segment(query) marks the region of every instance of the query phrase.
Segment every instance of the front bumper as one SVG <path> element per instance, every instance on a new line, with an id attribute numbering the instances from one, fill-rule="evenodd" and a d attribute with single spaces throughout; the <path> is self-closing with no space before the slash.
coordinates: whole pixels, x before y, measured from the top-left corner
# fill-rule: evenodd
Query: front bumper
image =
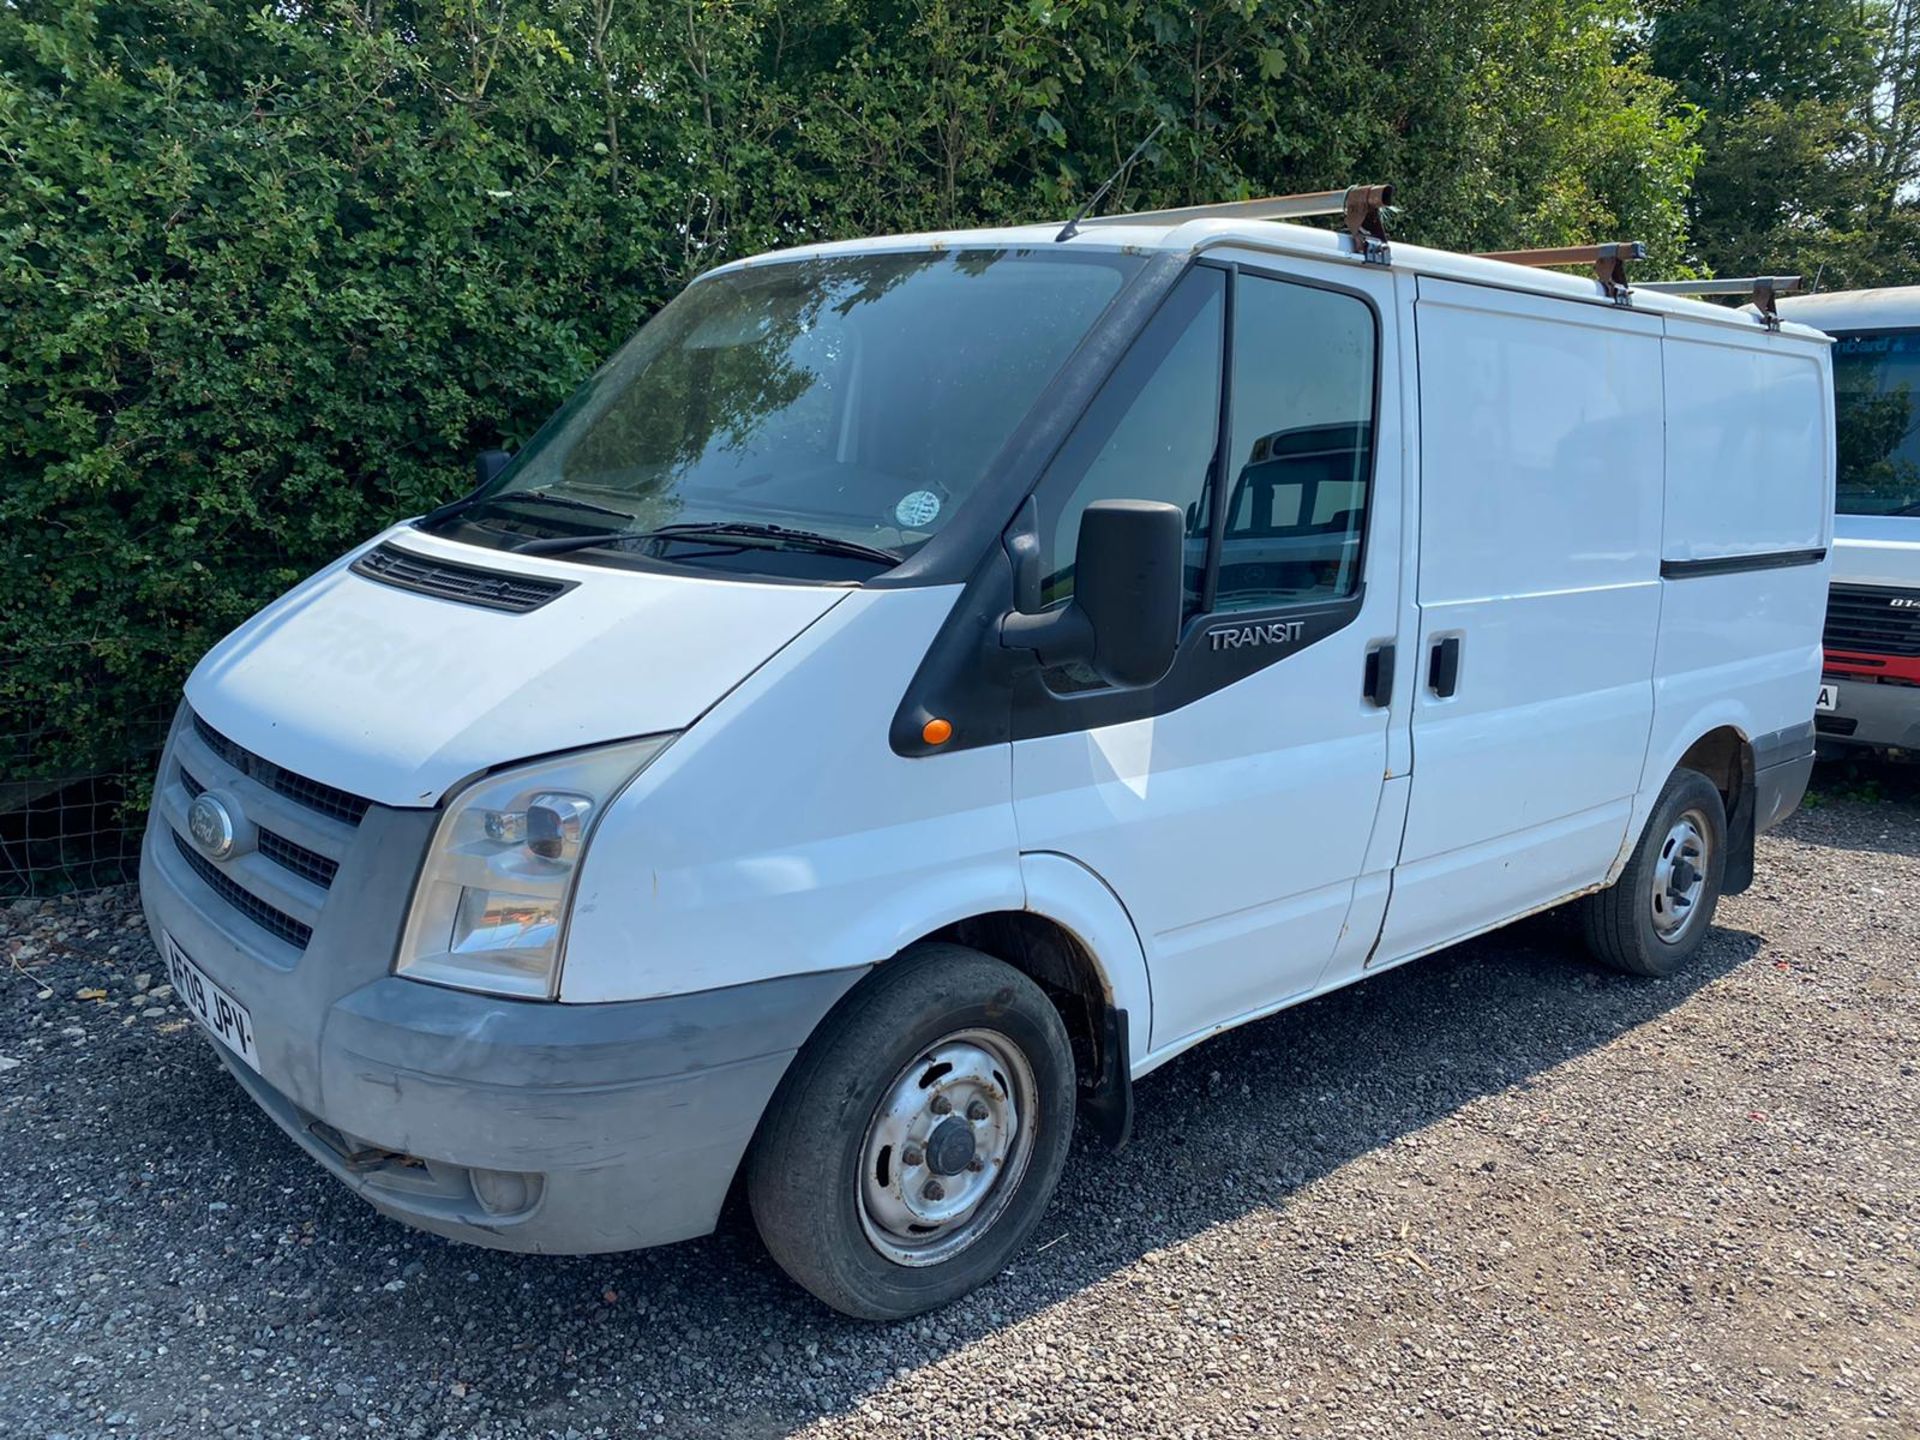
<path id="1" fill-rule="evenodd" d="M 651 1001 L 581 1007 L 492 1000 L 391 978 L 356 993 L 324 1019 L 322 1072 L 330 1077 L 326 1115 L 300 1107 L 210 1038 L 221 1059 L 249 1094 L 308 1154 L 382 1213 L 432 1233 L 488 1247 L 536 1253 L 583 1254 L 644 1248 L 709 1233 L 765 1107 L 808 1027 L 800 1017 L 821 1015 L 852 981 L 842 971 Z M 256 1030 L 267 1031 L 289 1017 L 254 1014 Z"/>
<path id="2" fill-rule="evenodd" d="M 1920 750 L 1920 686 L 1856 679 L 1830 673 L 1822 681 L 1837 688 L 1838 709 L 1816 716 L 1817 735 L 1823 751 L 1858 747 Z"/>
<path id="3" fill-rule="evenodd" d="M 392 954 L 433 815 L 371 806 L 338 850 L 340 871 L 313 903 L 311 937 L 298 947 L 257 924 L 235 886 L 258 883 L 245 862 L 215 868 L 181 850 L 177 770 L 217 764 L 175 728 L 142 851 L 140 894 L 157 947 L 165 935 L 251 1012 L 260 1074 L 208 1037 L 248 1093 L 310 1156 L 383 1213 L 428 1231 L 496 1248 L 549 1254 L 631 1250 L 709 1232 L 761 1115 L 799 1044 L 863 971 L 828 972 L 646 1001 L 577 1005 L 487 997 L 392 976 Z M 252 794 L 243 771 L 216 778 L 278 825 L 274 798 Z"/>

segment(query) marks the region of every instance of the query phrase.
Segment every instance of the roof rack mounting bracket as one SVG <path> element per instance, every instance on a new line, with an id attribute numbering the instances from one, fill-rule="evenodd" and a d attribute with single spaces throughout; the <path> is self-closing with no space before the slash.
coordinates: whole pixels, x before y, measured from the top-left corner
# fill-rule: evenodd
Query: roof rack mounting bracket
<path id="1" fill-rule="evenodd" d="M 1320 216 L 1339 216 L 1352 245 L 1352 252 L 1362 263 L 1391 264 L 1384 214 L 1391 205 L 1395 188 L 1390 184 L 1354 185 L 1346 189 L 1303 193 L 1145 211 L 1076 216 L 1055 238 L 1064 240 L 1083 229 L 1116 225 L 1148 225 L 1173 226 L 1198 220 L 1291 221 Z"/>
<path id="2" fill-rule="evenodd" d="M 1596 259 L 1594 266 L 1596 278 L 1607 296 L 1615 305 L 1630 307 L 1632 303 L 1631 286 L 1626 272 L 1625 259 L 1618 254 Z"/>
<path id="3" fill-rule="evenodd" d="M 1777 305 L 1778 296 L 1799 291 L 1804 277 L 1797 275 L 1764 275 L 1739 278 L 1725 278 L 1650 283 L 1646 288 L 1662 293 L 1686 296 L 1745 296 L 1756 312 L 1759 323 L 1769 330 L 1777 331 L 1782 324 Z"/>
<path id="4" fill-rule="evenodd" d="M 1626 261 L 1645 259 L 1647 249 L 1641 241 L 1621 241 L 1591 245 L 1559 247 L 1501 252 L 1481 252 L 1478 257 L 1536 268 L 1590 264 L 1604 295 L 1616 306 L 1632 307 L 1632 288 L 1626 272 Z"/>
<path id="5" fill-rule="evenodd" d="M 1390 184 L 1352 186 L 1346 190 L 1342 203 L 1343 222 L 1355 253 L 1364 263 L 1391 265 L 1391 252 L 1385 227 L 1385 211 L 1392 201 L 1394 187 Z"/>

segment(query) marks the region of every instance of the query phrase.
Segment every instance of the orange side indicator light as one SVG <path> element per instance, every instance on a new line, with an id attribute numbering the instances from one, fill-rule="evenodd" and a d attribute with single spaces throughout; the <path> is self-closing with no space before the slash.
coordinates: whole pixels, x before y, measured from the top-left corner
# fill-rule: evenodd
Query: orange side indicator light
<path id="1" fill-rule="evenodd" d="M 925 743 L 932 746 L 944 745 L 952 736 L 953 728 L 950 722 L 943 718 L 934 718 L 927 721 L 922 730 L 922 737 Z"/>

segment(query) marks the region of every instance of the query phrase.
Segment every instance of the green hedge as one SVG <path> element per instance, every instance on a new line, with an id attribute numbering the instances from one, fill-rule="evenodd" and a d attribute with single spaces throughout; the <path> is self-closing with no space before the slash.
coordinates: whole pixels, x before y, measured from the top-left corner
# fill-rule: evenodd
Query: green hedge
<path id="1" fill-rule="evenodd" d="M 13 1 L 0 10 L 0 780 L 128 764 L 128 718 L 162 714 L 205 646 L 296 579 L 381 525 L 460 493 L 476 449 L 519 443 L 590 368 L 690 277 L 727 257 L 820 237 L 1065 214 L 1159 119 L 1170 123 L 1118 199 L 1136 207 L 1389 179 L 1401 186 L 1403 236 L 1486 247 L 1629 235 L 1679 255 L 1693 123 L 1663 83 L 1615 55 L 1626 15 L 1607 0 L 1412 0 L 1400 5 L 931 0 L 916 4 L 842 0 L 441 0 L 440 4 Z"/>

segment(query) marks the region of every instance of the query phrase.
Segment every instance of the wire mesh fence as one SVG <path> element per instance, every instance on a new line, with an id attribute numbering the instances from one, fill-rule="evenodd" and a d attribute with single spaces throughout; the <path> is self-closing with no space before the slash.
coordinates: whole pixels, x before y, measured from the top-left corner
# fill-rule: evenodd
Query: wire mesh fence
<path id="1" fill-rule="evenodd" d="M 197 571 L 196 589 L 136 590 L 121 598 L 124 624 L 54 625 L 22 604 L 0 609 L 0 902 L 96 889 L 137 879 L 138 855 L 157 764 L 188 673 L 197 658 L 259 605 L 288 589 L 314 568 L 315 559 L 267 546 L 222 553 L 217 565 Z"/>
<path id="2" fill-rule="evenodd" d="M 163 709 L 122 718 L 104 734 L 90 735 L 88 751 L 98 759 L 79 763 L 58 758 L 69 751 L 67 736 L 40 727 L 0 735 L 0 899 L 41 896 L 93 889 L 133 880 L 155 766 L 168 728 L 171 710 Z"/>

